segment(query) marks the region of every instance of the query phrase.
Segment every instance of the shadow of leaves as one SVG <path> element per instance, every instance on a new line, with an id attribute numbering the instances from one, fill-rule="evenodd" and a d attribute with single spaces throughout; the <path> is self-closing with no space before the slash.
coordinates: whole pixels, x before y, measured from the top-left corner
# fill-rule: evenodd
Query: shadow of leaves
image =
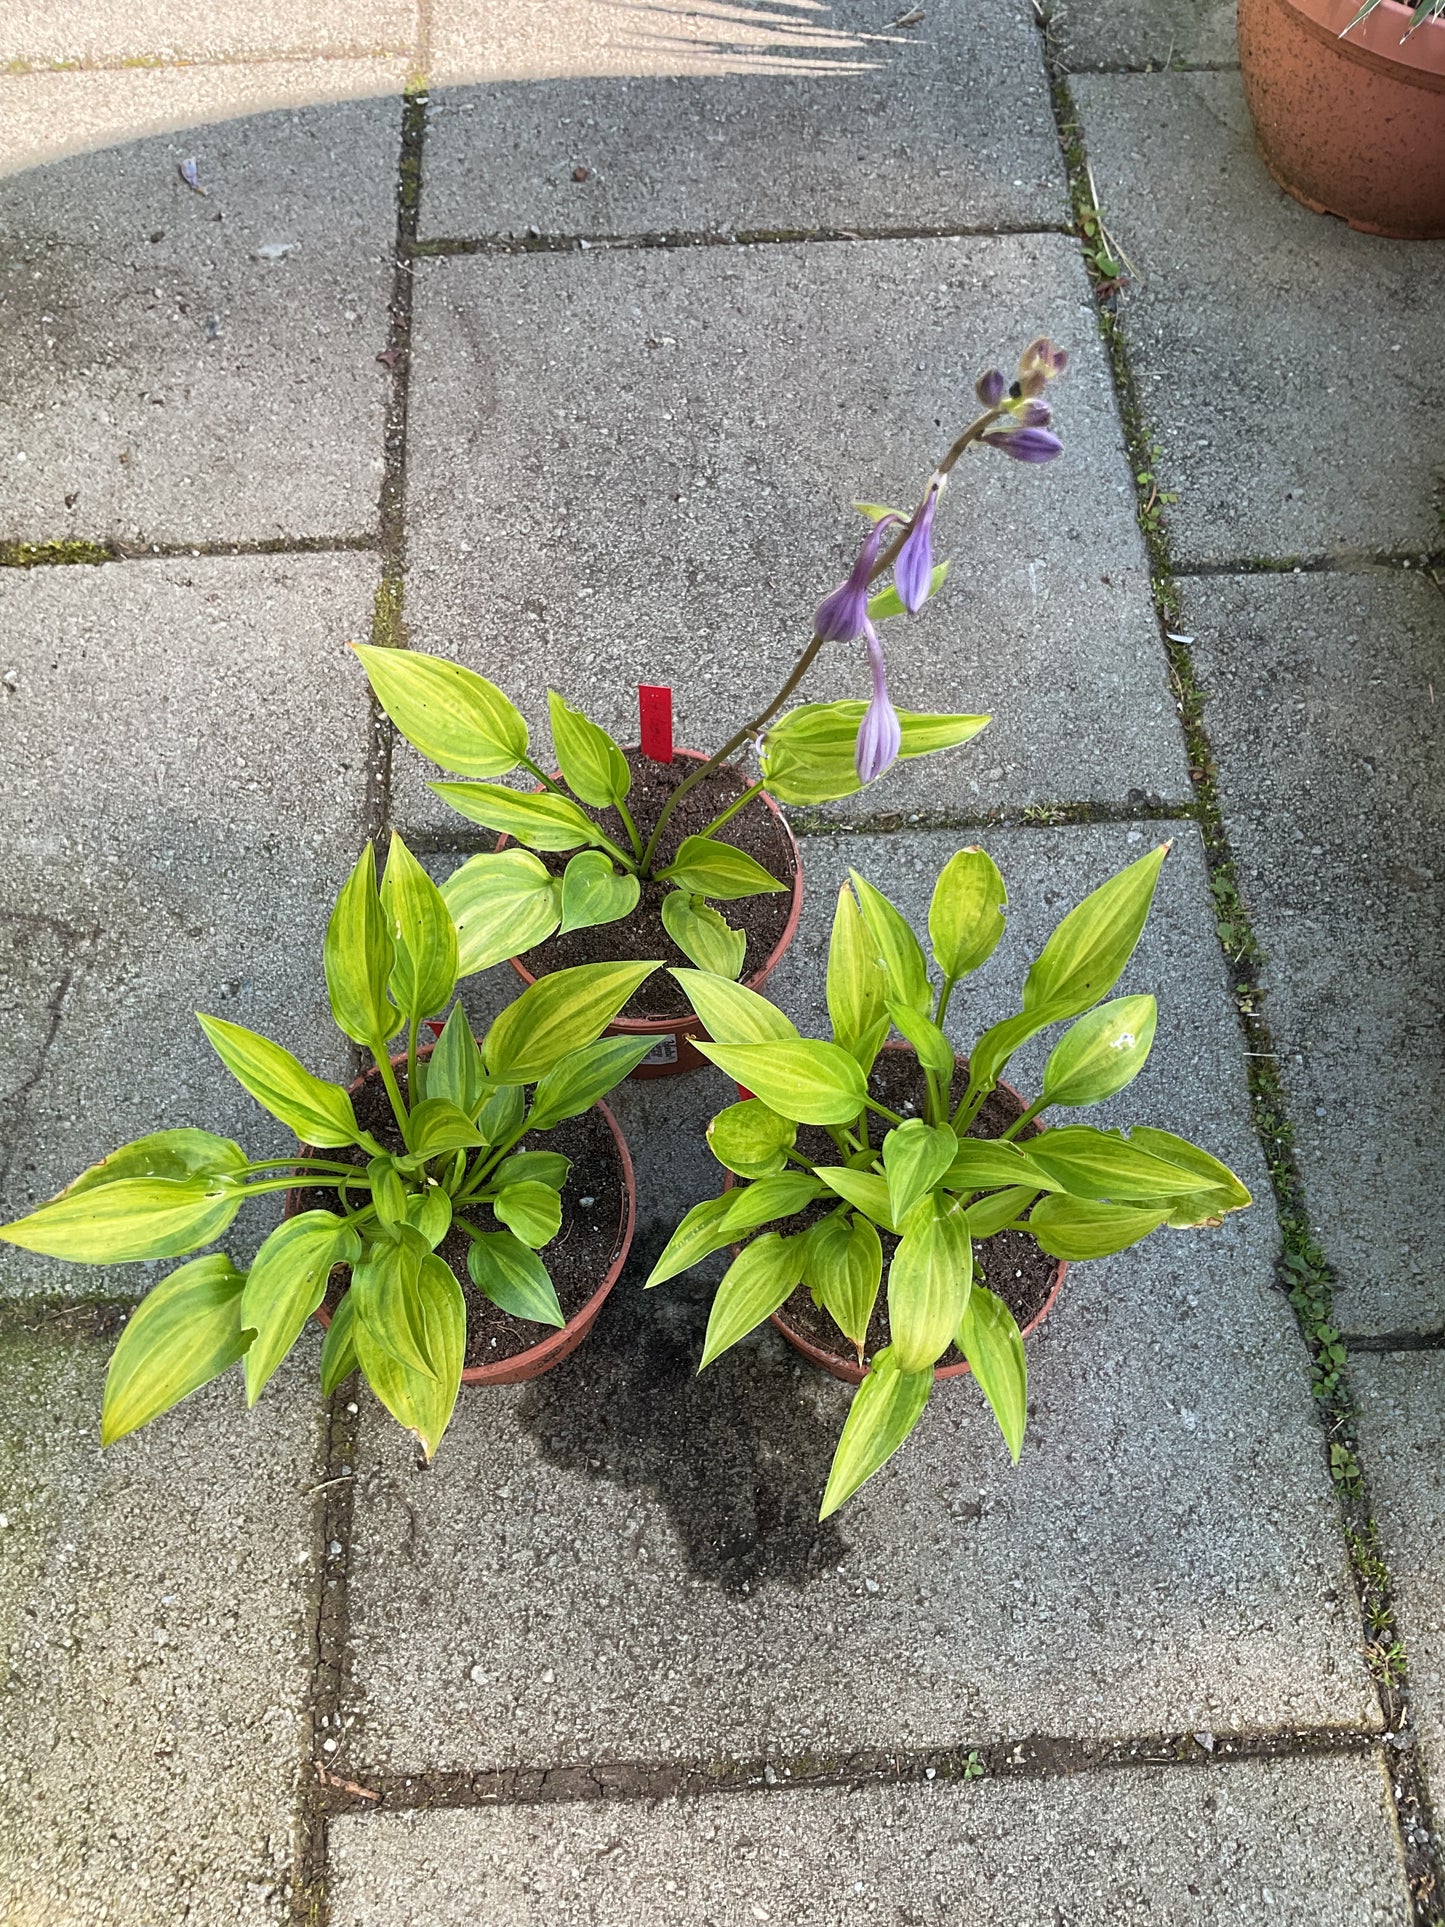
<path id="1" fill-rule="evenodd" d="M 666 1508 L 695 1575 L 738 1593 L 770 1580 L 801 1586 L 839 1560 L 847 1547 L 834 1521 L 819 1524 L 816 1516 L 844 1407 L 840 1399 L 836 1421 L 821 1412 L 817 1378 L 768 1327 L 697 1373 L 713 1287 L 678 1278 L 648 1293 L 641 1288 L 662 1243 L 631 1258 L 584 1346 L 562 1366 L 527 1386 L 518 1413 L 552 1463 L 567 1470 L 654 1492 Z"/>

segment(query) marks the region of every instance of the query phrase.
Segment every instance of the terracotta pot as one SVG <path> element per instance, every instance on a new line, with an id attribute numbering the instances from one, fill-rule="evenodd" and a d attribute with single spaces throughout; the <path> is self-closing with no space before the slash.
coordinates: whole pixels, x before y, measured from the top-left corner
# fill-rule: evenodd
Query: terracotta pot
<path id="1" fill-rule="evenodd" d="M 636 1019 L 618 1018 L 607 1027 L 606 1035 L 631 1037 L 656 1036 L 657 1044 L 631 1074 L 632 1079 L 643 1080 L 694 1072 L 708 1063 L 690 1039 L 709 1036 L 695 1013 L 685 1013 L 680 1016 Z M 743 981 L 746 987 L 758 991 L 796 937 L 804 893 L 801 858 L 796 841 L 776 802 L 764 791 L 758 799 L 768 808 L 785 837 L 793 858 L 792 894 L 788 919 L 779 940 L 759 970 Z M 509 961 L 526 986 L 537 979 L 516 956 Z M 700 762 L 708 760 L 702 753 L 678 747 L 673 756 Z M 498 840 L 498 850 L 510 841 L 505 835 Z"/>
<path id="2" fill-rule="evenodd" d="M 835 1351 L 819 1345 L 792 1326 L 780 1311 L 771 1315 L 771 1322 L 791 1346 L 830 1375 L 855 1385 L 861 1384 L 866 1374 L 852 1352 Z M 1020 1333 L 1026 1338 L 1040 1325 L 1055 1303 L 1068 1268 L 1068 1261 L 1058 1260 L 1056 1264 L 1052 1285 L 1042 1306 Z M 972 1374 L 967 1360 L 949 1365 L 937 1365 L 934 1369 L 935 1381 L 948 1380 Z M 1001 1082 L 996 1087 L 1015 1099 L 1021 1113 L 1028 1108 L 1026 1100 L 1010 1086 Z M 883 1049 L 914 1055 L 912 1045 L 889 1042 Z M 1027 1135 L 1037 1135 L 1045 1128 L 1035 1119 L 1028 1128 Z M 735 1188 L 734 1174 L 728 1173 L 725 1190 Z M 743 1086 L 737 1086 L 740 1096 L 745 1098 L 751 1095 Z"/>
<path id="3" fill-rule="evenodd" d="M 1314 211 L 1333 213 L 1363 232 L 1402 238 L 1445 238 L 1445 20 L 1427 20 L 1406 39 L 1412 11 L 1397 0 L 1385 0 L 1342 39 L 1341 35 L 1358 10 L 1358 0 L 1238 0 L 1238 39 L 1243 83 L 1264 163 L 1281 187 Z"/>
<path id="4" fill-rule="evenodd" d="M 636 1202 L 635 1174 L 626 1141 L 609 1108 L 600 1100 L 594 1107 L 607 1123 L 621 1169 L 625 1201 L 611 1260 L 597 1288 L 566 1324 L 523 1352 L 499 1363 L 463 1367 L 462 1385 L 507 1385 L 536 1378 L 554 1367 L 576 1350 L 590 1329 L 626 1261 L 634 1233 Z M 301 1188 L 285 1193 L 284 1215 L 288 1218 L 301 1208 Z M 380 1076 L 373 1067 L 349 1087 L 353 1095 Z M 323 1328 L 329 1326 L 330 1314 L 324 1302 L 315 1314 Z M 392 1058 L 393 1068 L 405 1068 L 405 1054 Z M 431 1045 L 418 1050 L 418 1060 L 430 1057 Z"/>

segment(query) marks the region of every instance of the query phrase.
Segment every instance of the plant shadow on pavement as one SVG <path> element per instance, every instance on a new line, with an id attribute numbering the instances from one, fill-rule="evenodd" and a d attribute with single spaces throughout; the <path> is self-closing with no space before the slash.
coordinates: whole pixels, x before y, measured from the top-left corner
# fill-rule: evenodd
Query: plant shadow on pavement
<path id="1" fill-rule="evenodd" d="M 583 1347 L 565 1365 L 526 1386 L 518 1413 L 550 1462 L 566 1470 L 656 1492 L 669 1514 L 693 1573 L 737 1594 L 770 1580 L 800 1586 L 837 1563 L 848 1547 L 834 1521 L 818 1524 L 817 1513 L 843 1412 L 831 1424 L 816 1402 L 817 1382 L 770 1328 L 720 1357 L 701 1376 L 697 1372 L 713 1287 L 678 1279 L 648 1293 L 641 1286 L 665 1239 L 661 1235 L 633 1254 Z"/>

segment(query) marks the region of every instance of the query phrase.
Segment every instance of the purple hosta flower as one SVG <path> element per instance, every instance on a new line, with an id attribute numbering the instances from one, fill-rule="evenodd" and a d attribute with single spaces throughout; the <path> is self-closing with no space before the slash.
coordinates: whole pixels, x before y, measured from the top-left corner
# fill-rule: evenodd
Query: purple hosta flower
<path id="1" fill-rule="evenodd" d="M 1064 372 L 1069 360 L 1067 351 L 1057 348 L 1046 338 L 1038 338 L 1027 347 L 1020 359 L 1019 368 L 1020 375 L 1025 377 L 1035 373 L 1042 374 L 1046 381 L 1056 379 Z"/>
<path id="2" fill-rule="evenodd" d="M 981 439 L 986 443 L 1000 449 L 1013 459 L 1032 464 L 1042 464 L 1051 461 L 1063 452 L 1063 443 L 1044 427 L 1022 426 L 1006 426 L 1001 423 L 998 428 L 983 435 Z"/>
<path id="3" fill-rule="evenodd" d="M 901 516 L 891 513 L 880 518 L 867 535 L 847 580 L 819 604 L 814 617 L 814 633 L 821 641 L 852 642 L 865 633 L 870 582 L 883 536 L 893 523 L 902 520 Z"/>
<path id="4" fill-rule="evenodd" d="M 898 758 L 901 745 L 901 723 L 888 695 L 884 657 L 875 628 L 865 619 L 864 625 L 872 677 L 873 693 L 860 724 L 855 753 L 855 765 L 861 783 L 868 784 L 886 772 Z"/>
<path id="5" fill-rule="evenodd" d="M 1007 378 L 1001 370 L 993 369 L 981 376 L 976 383 L 976 394 L 978 399 L 988 409 L 996 408 L 1005 397 L 1008 387 Z"/>
<path id="6" fill-rule="evenodd" d="M 938 498 L 938 487 L 930 485 L 923 502 L 913 517 L 894 565 L 894 582 L 901 600 L 910 614 L 915 614 L 927 598 L 930 590 L 933 568 L 931 541 L 931 529 Z"/>

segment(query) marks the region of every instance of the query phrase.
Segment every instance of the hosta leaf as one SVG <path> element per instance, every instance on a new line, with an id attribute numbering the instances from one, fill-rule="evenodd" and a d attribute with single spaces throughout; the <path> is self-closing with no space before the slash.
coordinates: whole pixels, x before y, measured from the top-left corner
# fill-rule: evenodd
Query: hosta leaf
<path id="1" fill-rule="evenodd" d="M 876 945 L 849 885 L 840 886 L 830 939 L 825 992 L 835 1041 L 858 1059 L 866 1077 L 888 1028 L 886 1005 L 890 985 Z"/>
<path id="2" fill-rule="evenodd" d="M 226 1067 L 243 1087 L 304 1143 L 321 1148 L 358 1144 L 374 1151 L 375 1141 L 359 1129 L 349 1093 L 340 1086 L 316 1078 L 282 1047 L 241 1026 L 198 1012 L 198 1021 Z"/>
<path id="3" fill-rule="evenodd" d="M 786 1016 L 759 993 L 711 973 L 670 966 L 669 971 L 688 997 L 692 1008 L 714 1042 L 722 1044 L 750 1044 L 798 1039 L 797 1029 Z"/>
<path id="4" fill-rule="evenodd" d="M 778 880 L 742 850 L 714 838 L 695 835 L 686 838 L 670 863 L 657 873 L 659 880 L 671 882 L 676 888 L 706 897 L 728 900 L 784 891 L 789 886 Z"/>
<path id="5" fill-rule="evenodd" d="M 865 1108 L 866 1084 L 856 1060 L 837 1045 L 805 1040 L 775 1040 L 764 1044 L 724 1045 L 696 1040 L 699 1051 L 743 1087 L 781 1115 L 797 1123 L 844 1124 L 852 1122 Z"/>
<path id="6" fill-rule="evenodd" d="M 526 1245 L 534 1249 L 544 1246 L 557 1236 L 561 1226 L 562 1209 L 559 1193 L 545 1184 L 532 1179 L 504 1184 L 492 1200 L 493 1214 Z"/>
<path id="7" fill-rule="evenodd" d="M 360 1044 L 380 1050 L 401 1025 L 401 1015 L 387 995 L 394 962 L 394 946 L 378 891 L 373 846 L 369 843 L 343 886 L 329 919 L 324 948 L 324 965 L 330 1003 L 335 1022 L 345 1035 Z"/>
<path id="8" fill-rule="evenodd" d="M 933 999 L 924 954 L 908 923 L 886 897 L 853 870 L 850 875 L 862 915 L 888 982 L 888 1000 L 926 1015 L 932 1010 Z"/>
<path id="9" fill-rule="evenodd" d="M 1137 1205 L 1118 1205 L 1057 1194 L 1043 1197 L 1030 1214 L 1027 1227 L 1042 1250 L 1053 1257 L 1070 1261 L 1083 1261 L 1111 1255 L 1131 1247 L 1168 1220 L 1169 1210 Z"/>
<path id="10" fill-rule="evenodd" d="M 624 801 L 631 789 L 631 771 L 623 751 L 606 731 L 568 704 L 554 691 L 547 692 L 554 749 L 564 782 L 582 802 L 599 809 Z"/>
<path id="11" fill-rule="evenodd" d="M 794 1146 L 797 1126 L 771 1110 L 758 1099 L 748 1099 L 728 1107 L 714 1117 L 707 1127 L 708 1144 L 714 1156 L 726 1168 L 745 1178 L 760 1178 L 784 1171 L 787 1154 Z"/>
<path id="12" fill-rule="evenodd" d="M 248 1407 L 252 1406 L 322 1300 L 332 1266 L 357 1260 L 362 1246 L 358 1235 L 338 1214 L 313 1209 L 284 1220 L 264 1241 L 248 1274 L 239 1309 L 242 1324 L 256 1333 L 244 1359 Z"/>
<path id="13" fill-rule="evenodd" d="M 224 1254 L 211 1254 L 179 1268 L 154 1287 L 130 1316 L 110 1361 L 102 1404 L 101 1445 L 114 1443 L 170 1409 L 191 1392 L 215 1378 L 244 1356 L 253 1335 L 241 1325 L 240 1307 L 245 1278 Z"/>
<path id="14" fill-rule="evenodd" d="M 1182 1198 L 1212 1188 L 1208 1175 L 1156 1155 L 1116 1133 L 1102 1131 L 1086 1126 L 1071 1126 L 1046 1130 L 1031 1141 L 1028 1152 L 1034 1163 L 1076 1197 L 1126 1203 L 1153 1203 Z"/>
<path id="15" fill-rule="evenodd" d="M 712 1304 L 699 1371 L 764 1321 L 787 1299 L 803 1274 L 806 1240 L 801 1237 L 786 1237 L 770 1232 L 750 1242 L 732 1263 L 719 1286 Z"/>
<path id="16" fill-rule="evenodd" d="M 956 981 L 967 976 L 991 956 L 1004 931 L 1007 892 L 996 864 L 982 849 L 970 846 L 956 853 L 943 868 L 934 888 L 929 913 L 929 931 L 934 957 L 942 974 Z"/>
<path id="17" fill-rule="evenodd" d="M 450 910 L 438 888 L 398 835 L 394 832 L 379 895 L 395 953 L 388 987 L 397 1006 L 413 1025 L 444 1008 L 454 991 L 458 974 L 458 938 Z"/>
<path id="18" fill-rule="evenodd" d="M 889 1197 L 889 1217 L 900 1226 L 915 1205 L 942 1182 L 952 1163 L 958 1147 L 958 1140 L 949 1125 L 931 1126 L 916 1117 L 890 1131 L 885 1138 L 882 1152 Z"/>
<path id="19" fill-rule="evenodd" d="M 581 807 L 568 798 L 551 791 L 530 793 L 495 784 L 439 782 L 429 785 L 437 795 L 461 815 L 535 850 L 562 851 L 606 844 L 605 833 Z"/>
<path id="20" fill-rule="evenodd" d="M 566 1322 L 549 1275 L 540 1257 L 509 1230 L 474 1236 L 468 1255 L 468 1270 L 475 1285 L 487 1298 L 515 1317 L 561 1329 Z"/>
<path id="21" fill-rule="evenodd" d="M 945 1194 L 934 1193 L 915 1206 L 902 1226 L 902 1235 L 889 1266 L 888 1309 L 892 1347 L 901 1369 L 912 1372 L 931 1368 L 952 1341 L 968 1301 L 972 1277 L 972 1251 L 967 1212 L 961 1204 Z"/>
<path id="22" fill-rule="evenodd" d="M 465 1353 L 466 1329 L 465 1303 L 459 1286 L 446 1263 L 429 1254 L 419 1265 L 416 1292 L 433 1371 L 421 1374 L 377 1344 L 362 1317 L 354 1318 L 353 1339 L 361 1367 L 374 1392 L 395 1419 L 418 1438 L 429 1461 L 435 1456 L 454 1410 Z"/>
<path id="23" fill-rule="evenodd" d="M 689 1209 L 673 1233 L 645 1282 L 645 1288 L 651 1288 L 683 1272 L 732 1241 L 726 1226 L 728 1216 L 733 1204 L 733 1193 L 728 1192 L 718 1197 L 703 1201 Z"/>
<path id="24" fill-rule="evenodd" d="M 1046 1067 L 1041 1096 L 1047 1106 L 1077 1107 L 1099 1102 L 1125 1088 L 1146 1064 L 1158 1019 L 1154 996 L 1138 995 L 1113 1000 L 1098 1006 L 1074 1023 L 1055 1045 Z"/>
<path id="25" fill-rule="evenodd" d="M 570 1053 L 592 1043 L 658 965 L 653 961 L 583 965 L 551 973 L 528 987 L 492 1024 L 482 1048 L 489 1076 L 498 1083 L 523 1084 L 541 1079 Z"/>
<path id="26" fill-rule="evenodd" d="M 88 1264 L 108 1264 L 185 1255 L 215 1241 L 233 1221 L 243 1200 L 243 1190 L 228 1180 L 202 1176 L 186 1180 L 127 1178 L 66 1193 L 0 1229 L 0 1240 L 38 1254 Z"/>
<path id="27" fill-rule="evenodd" d="M 417 651 L 353 644 L 383 709 L 410 743 L 439 766 L 473 777 L 500 776 L 518 766 L 528 749 L 528 734 L 524 718 L 495 685 L 464 667 Z"/>
<path id="28" fill-rule="evenodd" d="M 563 933 L 617 921 L 631 914 L 640 900 L 641 885 L 637 876 L 617 871 L 611 857 L 602 851 L 593 849 L 580 852 L 570 859 L 562 880 L 560 929 Z"/>
<path id="29" fill-rule="evenodd" d="M 450 874 L 440 890 L 458 932 L 458 975 L 463 978 L 533 948 L 555 933 L 561 919 L 561 882 L 528 850 L 510 847 L 502 851 L 478 853 Z"/>
<path id="30" fill-rule="evenodd" d="M 731 927 L 722 915 L 700 896 L 678 889 L 667 892 L 663 899 L 661 913 L 664 927 L 674 943 L 700 970 L 730 980 L 737 980 L 742 970 L 746 955 L 747 939 L 744 931 Z"/>
<path id="31" fill-rule="evenodd" d="M 821 1521 L 839 1509 L 896 1451 L 920 1419 L 933 1384 L 933 1367 L 908 1373 L 900 1370 L 894 1346 L 883 1347 L 872 1359 L 872 1368 L 854 1396 L 832 1464 L 819 1515 Z"/>
<path id="32" fill-rule="evenodd" d="M 1117 982 L 1137 944 L 1149 912 L 1161 865 L 1171 846 L 1166 842 L 1142 857 L 1095 890 L 1061 920 L 1027 975 L 1022 1001 L 1026 1011 L 1056 1006 L 1064 1016 L 1077 1016 L 1104 997 Z"/>
<path id="33" fill-rule="evenodd" d="M 625 1079 L 653 1047 L 654 1039 L 647 1034 L 641 1038 L 603 1037 L 570 1053 L 537 1083 L 529 1124 L 532 1130 L 545 1131 L 564 1119 L 583 1113 Z"/>
<path id="34" fill-rule="evenodd" d="M 1022 1336 L 1011 1311 L 1001 1299 L 981 1285 L 974 1284 L 955 1339 L 995 1415 L 1014 1464 L 1018 1461 L 1024 1436 L 1027 1413 L 1027 1368 Z"/>
<path id="35" fill-rule="evenodd" d="M 855 1214 L 830 1217 L 812 1228 L 807 1236 L 806 1278 L 841 1331 L 855 1347 L 861 1360 L 882 1277 L 882 1248 L 878 1232 L 869 1218 Z"/>
<path id="36" fill-rule="evenodd" d="M 841 1167 L 818 1166 L 814 1174 L 837 1194 L 885 1229 L 893 1231 L 897 1228 L 890 1212 L 887 1178 L 877 1173 Z"/>

